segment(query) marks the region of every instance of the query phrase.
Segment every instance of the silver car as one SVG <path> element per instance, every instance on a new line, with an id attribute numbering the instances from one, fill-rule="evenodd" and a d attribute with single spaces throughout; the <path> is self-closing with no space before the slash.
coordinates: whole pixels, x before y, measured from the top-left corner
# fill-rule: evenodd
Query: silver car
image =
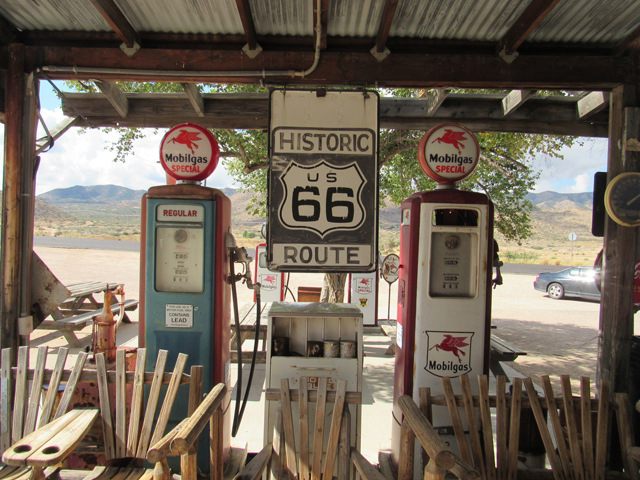
<path id="1" fill-rule="evenodd" d="M 556 299 L 560 299 L 566 296 L 570 296 L 586 298 L 600 301 L 601 295 L 598 282 L 599 278 L 600 270 L 593 267 L 572 267 L 553 273 L 542 273 L 538 274 L 534 282 L 534 289 L 539 291 L 546 292 L 550 298 Z"/>

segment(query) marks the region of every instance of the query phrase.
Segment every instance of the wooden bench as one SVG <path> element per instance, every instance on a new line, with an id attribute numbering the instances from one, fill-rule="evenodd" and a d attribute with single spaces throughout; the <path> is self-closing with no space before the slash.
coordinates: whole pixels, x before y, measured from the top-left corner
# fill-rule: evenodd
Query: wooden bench
<path id="1" fill-rule="evenodd" d="M 103 451 L 107 462 L 87 471 L 63 471 L 62 477 L 90 480 L 115 478 L 168 480 L 171 475 L 166 457 L 180 454 L 183 479 L 195 480 L 197 476 L 195 443 L 200 433 L 212 417 L 221 418 L 220 405 L 227 392 L 224 384 L 216 385 L 201 404 L 203 367 L 191 366 L 191 375 L 183 374 L 188 357 L 180 353 L 172 372 L 165 373 L 168 352 L 158 351 L 155 372 L 145 372 L 147 350 L 138 348 L 135 372 L 125 371 L 125 350 L 118 350 L 115 371 L 107 371 L 103 354 L 96 355 L 96 370 L 86 370 L 86 353 L 80 352 L 72 371 L 64 367 L 68 350 L 62 347 L 52 360 L 55 364 L 53 369 L 44 368 L 47 362 L 47 347 L 39 347 L 35 368 L 28 368 L 29 349 L 22 346 L 19 350 L 17 367 L 11 369 L 11 353 L 8 349 L 2 350 L 1 380 L 2 392 L 1 443 L 5 465 L 0 472 L 0 478 L 15 478 L 20 472 L 35 479 L 44 478 L 57 473 L 60 461 L 77 448 L 85 432 L 85 424 L 80 428 L 71 417 L 79 414 L 88 422 L 97 416 L 97 408 L 87 414 L 85 408 L 76 413 L 71 403 L 75 388 L 83 382 L 97 383 L 99 391 L 99 423 L 102 427 L 102 436 L 91 449 L 94 453 Z M 171 411 L 181 385 L 189 391 L 189 416 L 170 432 L 165 434 Z M 153 469 L 140 468 L 143 458 L 156 465 Z M 48 391 L 40 407 L 43 386 Z M 60 388 L 65 389 L 58 404 L 57 399 Z M 86 442 L 97 440 L 85 438 L 82 445 L 87 448 Z M 58 422 L 68 421 L 61 430 Z M 222 475 L 213 475 L 217 480 Z"/>
<path id="2" fill-rule="evenodd" d="M 490 344 L 491 351 L 490 356 L 490 370 L 495 376 L 502 375 L 506 375 L 503 367 L 499 362 L 512 362 L 522 355 L 527 355 L 527 353 L 521 350 L 492 333 L 491 335 Z"/>
<path id="3" fill-rule="evenodd" d="M 70 346 L 74 348 L 81 348 L 82 344 L 77 337 L 74 332 L 84 329 L 86 326 L 91 325 L 94 317 L 102 312 L 102 308 L 94 310 L 87 311 L 71 316 L 61 318 L 57 320 L 44 320 L 38 327 L 39 329 L 60 331 L 64 336 Z M 129 324 L 130 320 L 126 312 L 129 311 L 135 311 L 139 304 L 139 300 L 130 299 L 125 300 L 124 307 L 125 312 L 123 321 Z M 120 313 L 121 307 L 119 303 L 114 303 L 111 307 L 113 314 L 116 315 Z"/>

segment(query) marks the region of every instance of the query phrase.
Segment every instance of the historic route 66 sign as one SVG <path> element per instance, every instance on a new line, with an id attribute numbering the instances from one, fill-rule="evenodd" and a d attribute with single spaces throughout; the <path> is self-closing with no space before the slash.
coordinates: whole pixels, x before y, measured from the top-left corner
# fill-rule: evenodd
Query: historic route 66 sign
<path id="1" fill-rule="evenodd" d="M 268 201 L 269 222 L 268 241 L 268 269 L 278 271 L 366 272 L 375 269 L 377 246 L 376 241 L 378 189 L 378 95 L 372 92 L 334 91 L 323 92 L 275 89 L 270 96 L 270 108 L 269 151 L 270 155 Z"/>
<path id="2" fill-rule="evenodd" d="M 360 197 L 366 181 L 356 162 L 343 166 L 330 165 L 324 160 L 314 165 L 307 166 L 292 162 L 279 179 L 283 184 L 284 196 L 279 209 L 279 219 L 283 225 L 291 229 L 309 230 L 315 232 L 322 238 L 330 232 L 341 230 L 350 231 L 358 228 L 365 220 L 366 213 Z"/>

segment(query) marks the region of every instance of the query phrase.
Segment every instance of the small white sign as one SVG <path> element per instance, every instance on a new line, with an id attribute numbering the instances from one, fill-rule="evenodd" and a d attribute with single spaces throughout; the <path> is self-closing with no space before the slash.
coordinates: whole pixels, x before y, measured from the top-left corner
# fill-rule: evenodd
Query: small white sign
<path id="1" fill-rule="evenodd" d="M 165 326 L 168 328 L 193 328 L 193 305 L 171 304 L 167 304 L 165 310 L 166 314 L 165 319 Z"/>
<path id="2" fill-rule="evenodd" d="M 572 241 L 572 242 L 577 240 L 578 239 L 578 235 L 574 232 L 573 232 L 569 234 L 569 240 Z"/>

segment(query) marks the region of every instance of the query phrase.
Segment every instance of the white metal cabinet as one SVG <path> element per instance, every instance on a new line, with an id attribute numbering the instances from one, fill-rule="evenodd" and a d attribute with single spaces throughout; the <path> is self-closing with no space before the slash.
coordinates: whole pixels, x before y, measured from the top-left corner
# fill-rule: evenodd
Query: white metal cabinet
<path id="1" fill-rule="evenodd" d="M 317 388 L 319 377 L 328 377 L 328 390 L 336 390 L 337 380 L 347 380 L 347 391 L 362 392 L 363 340 L 362 313 L 357 306 L 349 304 L 323 303 L 296 303 L 274 302 L 269 310 L 267 333 L 266 387 L 279 389 L 281 379 L 288 377 L 290 388 L 298 389 L 300 377 L 307 376 L 309 388 Z M 307 357 L 307 342 L 323 342 L 325 341 L 355 342 L 355 358 L 341 358 Z M 350 405 L 351 420 L 352 444 L 359 448 L 360 444 L 361 409 L 360 405 Z M 275 415 L 275 402 L 267 402 L 265 404 L 265 429 L 264 440 L 265 444 L 272 440 Z M 273 338 L 288 339 L 288 355 L 273 355 Z M 327 404 L 328 411 L 325 429 L 325 449 L 327 441 L 333 404 Z M 293 403 L 294 419 L 298 415 L 297 403 Z M 309 404 L 310 409 L 315 408 L 315 404 Z M 296 430 L 296 439 L 299 434 Z"/>

